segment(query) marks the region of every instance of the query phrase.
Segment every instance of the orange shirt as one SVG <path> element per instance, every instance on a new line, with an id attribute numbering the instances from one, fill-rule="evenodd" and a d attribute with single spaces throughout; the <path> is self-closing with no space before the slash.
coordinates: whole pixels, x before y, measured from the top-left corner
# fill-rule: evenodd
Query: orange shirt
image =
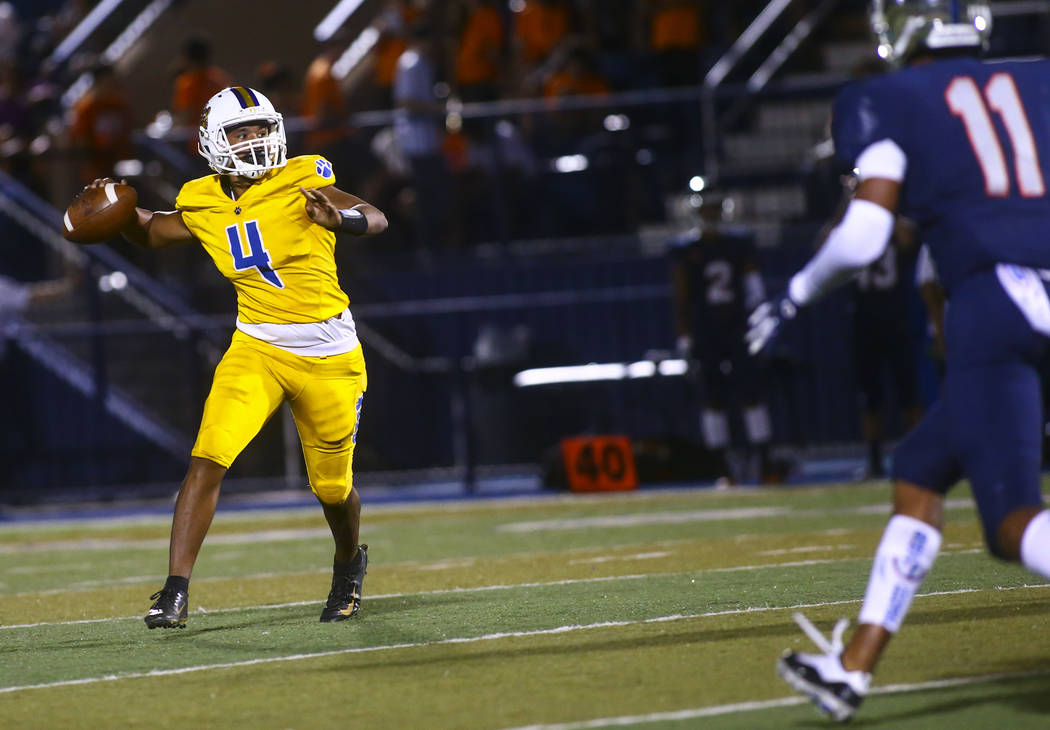
<path id="1" fill-rule="evenodd" d="M 374 83 L 381 88 L 388 88 L 392 87 L 398 60 L 407 47 L 407 41 L 403 34 L 384 32 L 377 44 L 374 71 Z M 412 7 L 403 7 L 400 11 L 400 20 L 402 28 L 410 28 L 422 15 L 422 11 Z"/>
<path id="2" fill-rule="evenodd" d="M 307 71 L 304 83 L 303 97 L 300 112 L 304 116 L 316 121 L 329 122 L 344 114 L 345 104 L 341 88 L 332 73 L 332 60 L 326 56 L 321 56 L 313 61 Z M 324 147 L 342 136 L 342 129 L 320 129 L 311 131 L 306 138 L 307 148 L 313 151 L 316 147 Z"/>
<path id="3" fill-rule="evenodd" d="M 181 72 L 175 79 L 172 109 L 179 121 L 188 122 L 196 122 L 200 113 L 212 96 L 230 85 L 230 80 L 226 73 L 217 67 L 212 66 L 204 69 L 192 69 Z"/>
<path id="4" fill-rule="evenodd" d="M 499 76 L 498 59 L 503 43 L 503 28 L 499 12 L 491 6 L 481 6 L 470 16 L 463 33 L 457 55 L 455 80 L 461 84 L 473 84 L 497 81 Z"/>
<path id="5" fill-rule="evenodd" d="M 382 87 L 391 87 L 396 70 L 398 60 L 407 47 L 407 42 L 401 37 L 389 37 L 379 43 L 376 54 L 375 69 L 375 83 Z"/>
<path id="6" fill-rule="evenodd" d="M 549 98 L 570 95 L 605 94 L 609 92 L 609 87 L 606 81 L 597 75 L 590 73 L 584 73 L 576 75 L 566 70 L 561 70 L 552 74 L 547 80 L 544 86 L 544 96 Z"/>
<path id="7" fill-rule="evenodd" d="M 73 108 L 70 132 L 73 139 L 78 145 L 87 148 L 88 156 L 82 171 L 83 179 L 88 180 L 112 174 L 112 167 L 117 161 L 131 156 L 131 134 L 133 126 L 133 117 L 130 106 L 124 94 L 117 91 L 98 91 L 92 90 L 79 99 Z"/>
<path id="8" fill-rule="evenodd" d="M 652 19 L 650 38 L 652 50 L 663 51 L 683 49 L 697 49 L 701 44 L 701 26 L 699 9 L 691 3 L 666 7 L 655 12 Z"/>
<path id="9" fill-rule="evenodd" d="M 556 45 L 562 40 L 569 30 L 569 18 L 567 10 L 561 6 L 546 6 L 530 0 L 516 17 L 515 26 L 515 34 L 521 42 L 523 60 L 529 63 L 535 63 L 543 60 Z"/>

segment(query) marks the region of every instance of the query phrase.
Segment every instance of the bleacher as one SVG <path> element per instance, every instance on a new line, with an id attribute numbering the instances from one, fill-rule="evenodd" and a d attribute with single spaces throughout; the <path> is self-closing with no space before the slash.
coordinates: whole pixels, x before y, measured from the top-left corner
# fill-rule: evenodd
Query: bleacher
<path id="1" fill-rule="evenodd" d="M 812 151 L 824 138 L 831 97 L 857 61 L 856 16 L 863 3 L 803 3 L 805 12 L 784 14 L 794 3 L 781 1 L 753 19 L 757 36 L 748 47 L 733 45 L 699 87 L 618 90 L 602 98 L 525 99 L 456 106 L 456 114 L 499 136 L 502 122 L 527 131 L 533 168 L 519 178 L 473 171 L 462 178 L 458 246 L 436 250 L 414 249 L 401 202 L 405 184 L 378 187 L 381 142 L 392 116 L 385 110 L 355 110 L 346 121 L 364 165 L 339 179 L 350 191 L 375 191 L 394 224 L 388 237 L 341 245 L 337 257 L 368 357 L 371 375 L 354 470 L 362 475 L 439 469 L 462 478 L 480 465 L 538 464 L 562 436 L 589 431 L 623 432 L 639 440 L 670 439 L 700 444 L 694 404 L 703 396 L 683 377 L 540 388 L 526 392 L 512 386 L 513 373 L 532 366 L 663 359 L 673 344 L 664 242 L 678 226 L 666 213 L 694 175 L 713 175 L 734 202 L 734 222 L 757 231 L 767 288 L 775 291 L 809 254 L 823 213 L 813 209 Z M 0 176 L 0 219 L 8 233 L 0 248 L 18 278 L 30 280 L 59 272 L 66 258 L 86 273 L 77 298 L 7 326 L 20 405 L 2 416 L 14 431 L 25 422 L 31 438 L 5 443 L 4 493 L 24 498 L 93 488 L 118 493 L 174 485 L 182 469 L 178 454 L 192 438 L 212 368 L 233 328 L 233 292 L 200 250 L 142 252 L 120 243 L 73 250 L 58 236 L 58 212 L 76 189 L 76 157 L 54 143 L 32 158 L 33 177 Z M 164 108 L 170 89 L 169 65 L 187 28 L 228 40 L 232 27 L 252 39 L 221 59 L 238 78 L 251 78 L 259 61 L 277 54 L 299 73 L 318 49 L 312 28 L 336 3 L 310 0 L 269 25 L 257 2 L 142 2 L 118 4 L 81 43 L 84 49 L 113 56 L 129 94 L 144 111 Z M 849 447 L 859 438 L 850 349 L 848 305 L 841 295 L 810 312 L 773 365 L 775 443 L 786 448 Z M 207 172 L 202 161 L 186 153 L 191 130 L 155 124 L 135 136 L 135 159 L 121 168 L 149 206 L 168 209 L 181 180 Z M 303 487 L 295 436 L 283 414 L 272 421 L 231 471 L 231 482 Z M 348 45 L 375 20 L 383 3 L 365 2 L 347 21 Z M 67 103 L 85 83 L 70 51 L 58 73 Z M 999 53 L 1027 52 L 1046 38 L 1027 27 L 1019 45 L 998 44 Z M 299 151 L 308 122 L 289 118 L 290 154 Z M 588 132 L 565 140 L 555 133 L 566 114 Z M 357 98 L 367 75 L 349 72 L 344 79 L 347 98 Z M 921 331 L 923 314 L 916 303 L 915 328 Z M 813 56 L 827 61 L 814 72 Z"/>

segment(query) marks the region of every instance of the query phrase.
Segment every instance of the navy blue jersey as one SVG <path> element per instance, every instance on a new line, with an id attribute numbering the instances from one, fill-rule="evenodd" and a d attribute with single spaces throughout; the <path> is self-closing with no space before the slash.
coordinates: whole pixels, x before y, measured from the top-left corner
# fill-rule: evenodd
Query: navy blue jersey
<path id="1" fill-rule="evenodd" d="M 899 211 L 917 222 L 922 240 L 928 243 L 945 288 L 950 291 L 962 278 L 1002 262 L 1050 269 L 1050 207 L 1044 174 L 1050 174 L 1050 60 L 985 62 L 969 58 L 950 58 L 849 84 L 836 98 L 833 114 L 833 136 L 837 155 L 850 166 L 870 144 L 889 138 L 904 151 L 908 162 Z"/>
<path id="2" fill-rule="evenodd" d="M 713 327 L 740 327 L 747 316 L 746 295 L 743 279 L 746 273 L 757 269 L 753 235 L 745 231 L 729 228 L 716 234 L 686 235 L 672 241 L 670 252 L 673 263 L 684 267 L 688 282 L 690 319 L 694 334 L 699 335 Z"/>
<path id="3" fill-rule="evenodd" d="M 880 258 L 859 273 L 854 282 L 854 300 L 855 316 L 859 327 L 884 324 L 896 327 L 907 326 L 909 299 L 914 273 L 914 255 L 902 252 L 892 240 Z"/>

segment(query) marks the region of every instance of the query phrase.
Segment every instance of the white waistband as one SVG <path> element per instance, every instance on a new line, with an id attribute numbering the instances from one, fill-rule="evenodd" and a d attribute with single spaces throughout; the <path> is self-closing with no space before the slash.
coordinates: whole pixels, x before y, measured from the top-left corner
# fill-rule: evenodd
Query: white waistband
<path id="1" fill-rule="evenodd" d="M 282 324 L 267 323 L 257 324 L 246 323 L 237 318 L 236 328 L 248 335 L 295 354 L 310 356 L 328 356 L 342 354 L 353 351 L 359 344 L 354 321 L 348 308 L 338 315 L 321 322 Z"/>

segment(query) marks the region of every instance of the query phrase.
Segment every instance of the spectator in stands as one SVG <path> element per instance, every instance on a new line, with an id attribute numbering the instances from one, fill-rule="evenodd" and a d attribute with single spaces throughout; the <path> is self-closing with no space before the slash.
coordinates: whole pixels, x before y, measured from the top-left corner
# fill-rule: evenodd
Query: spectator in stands
<path id="1" fill-rule="evenodd" d="M 24 283 L 0 274 L 0 383 L 7 384 L 4 393 L 4 408 L 0 409 L 0 484 L 11 484 L 20 463 L 25 461 L 27 453 L 31 451 L 30 436 L 27 432 L 26 416 L 32 412 L 30 389 L 14 385 L 24 381 L 24 373 L 8 354 L 8 325 L 23 314 L 34 308 L 67 298 L 73 293 L 81 277 L 67 267 L 66 275 L 57 279 L 28 283 Z"/>
<path id="2" fill-rule="evenodd" d="M 644 47 L 639 20 L 641 9 L 647 0 L 580 0 L 588 42 L 595 48 L 597 68 L 604 78 L 608 79 L 612 87 L 619 89 L 631 88 L 642 83 L 638 60 L 638 49 Z"/>
<path id="3" fill-rule="evenodd" d="M 21 32 L 17 12 L 13 4 L 9 2 L 0 2 L 0 63 L 10 63 L 17 60 L 18 45 L 21 37 Z"/>
<path id="4" fill-rule="evenodd" d="M 197 128 L 201 111 L 213 95 L 231 84 L 230 78 L 222 69 L 212 64 L 212 44 L 205 36 L 194 35 L 186 39 L 182 47 L 179 71 L 175 79 L 173 96 L 171 104 L 175 124 Z M 196 139 L 192 139 L 192 146 L 196 155 Z"/>
<path id="5" fill-rule="evenodd" d="M 291 70 L 287 65 L 279 61 L 266 61 L 259 65 L 256 74 L 258 81 L 258 87 L 277 108 L 293 109 L 299 107 L 298 98 L 298 89 Z"/>
<path id="6" fill-rule="evenodd" d="M 494 0 L 467 0 L 467 14 L 456 54 L 455 80 L 461 101 L 466 102 L 491 101 L 500 97 L 501 67 L 505 50 L 503 22 Z"/>
<path id="7" fill-rule="evenodd" d="M 394 101 L 396 106 L 395 133 L 401 152 L 408 161 L 417 214 L 415 223 L 417 244 L 424 250 L 445 243 L 448 223 L 448 172 L 443 150 L 445 104 L 436 97 L 435 87 L 437 80 L 436 51 L 429 24 L 420 23 L 413 27 L 408 47 L 398 60 L 394 81 Z"/>
<path id="8" fill-rule="evenodd" d="M 910 327 L 911 286 L 914 278 L 911 274 L 915 257 L 914 227 L 904 219 L 899 218 L 893 238 L 882 256 L 858 274 L 854 286 L 854 321 L 855 365 L 862 416 L 862 434 L 868 446 L 867 478 L 882 478 L 884 474 L 882 446 L 885 437 L 887 413 L 884 374 L 892 382 L 894 395 L 903 431 L 913 428 L 921 417 L 916 356 L 916 341 Z"/>
<path id="9" fill-rule="evenodd" d="M 560 45 L 573 29 L 573 11 L 566 0 L 522 0 L 514 20 L 513 36 L 515 45 L 516 71 L 519 81 L 527 79 L 539 65 L 546 61 L 551 52 Z"/>
<path id="10" fill-rule="evenodd" d="M 598 73 L 590 53 L 584 48 L 577 46 L 567 52 L 562 61 L 546 79 L 543 86 L 543 96 L 549 98 L 578 95 L 604 95 L 610 92 L 609 83 Z"/>
<path id="11" fill-rule="evenodd" d="M 347 45 L 344 37 L 338 34 L 327 41 L 319 54 L 308 67 L 304 80 L 300 114 L 312 127 L 306 136 L 305 147 L 332 158 L 340 157 L 332 151 L 346 135 L 345 125 L 346 105 L 342 89 L 333 72 L 333 66 Z M 346 165 L 337 165 L 337 169 L 347 169 Z"/>
<path id="12" fill-rule="evenodd" d="M 765 288 L 758 266 L 753 234 L 743 229 L 729 226 L 724 220 L 725 195 L 708 192 L 699 205 L 699 224 L 670 241 L 673 317 L 678 355 L 699 365 L 704 404 L 700 416 L 701 432 L 706 448 L 720 459 L 723 475 L 731 481 L 763 481 L 776 479 L 770 459 L 771 421 L 765 398 L 765 375 L 758 363 L 748 356 L 744 341 L 748 313 L 765 298 Z M 729 457 L 732 444 L 732 431 L 729 418 L 731 408 L 739 411 L 749 446 L 747 465 L 734 469 Z"/>
<path id="13" fill-rule="evenodd" d="M 107 64 L 97 64 L 92 73 L 93 77 L 92 86 L 73 106 L 70 134 L 73 145 L 83 160 L 81 167 L 81 178 L 84 182 L 111 175 L 115 164 L 120 160 L 129 158 L 132 153 L 131 136 L 134 126 L 134 116 L 131 106 L 113 67 Z"/>
<path id="14" fill-rule="evenodd" d="M 390 109 L 394 107 L 393 94 L 393 86 L 398 60 L 408 46 L 408 30 L 422 19 L 422 10 L 406 0 L 388 0 L 387 6 L 380 15 L 377 25 L 380 32 L 376 47 L 373 81 L 375 88 L 375 97 L 371 106 L 380 109 Z"/>
<path id="15" fill-rule="evenodd" d="M 706 27 L 702 13 L 702 0 L 651 0 L 647 5 L 648 16 L 649 46 L 654 58 L 660 82 L 667 87 L 699 84 L 701 61 L 700 54 L 706 40 Z"/>
<path id="16" fill-rule="evenodd" d="M 2 359 L 6 349 L 6 334 L 5 327 L 8 322 L 24 314 L 33 308 L 43 306 L 70 297 L 82 277 L 68 264 L 63 277 L 43 281 L 24 283 L 0 274 L 0 359 Z"/>
<path id="17" fill-rule="evenodd" d="M 25 145 L 25 136 L 31 132 L 29 125 L 29 110 L 21 88 L 17 71 L 13 62 L 0 62 L 0 152 L 4 159 L 9 158 L 12 151 L 10 142 L 15 141 L 19 149 Z"/>

